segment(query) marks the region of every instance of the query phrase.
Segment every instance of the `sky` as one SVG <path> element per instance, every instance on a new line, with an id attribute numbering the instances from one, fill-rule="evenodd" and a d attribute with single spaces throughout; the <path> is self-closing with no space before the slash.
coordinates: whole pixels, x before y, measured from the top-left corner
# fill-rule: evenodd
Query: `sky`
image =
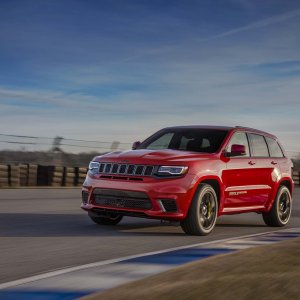
<path id="1" fill-rule="evenodd" d="M 120 141 L 126 143 L 144 139 L 155 131 L 167 126 L 195 124 L 247 126 L 268 131 L 278 136 L 287 150 L 300 152 L 300 1 L 287 0 L 150 0 L 0 0 L 0 134 L 25 135 L 47 137 L 61 136 L 66 138 L 99 141 Z M 0 135 L 0 148 L 19 147 L 4 143 Z"/>

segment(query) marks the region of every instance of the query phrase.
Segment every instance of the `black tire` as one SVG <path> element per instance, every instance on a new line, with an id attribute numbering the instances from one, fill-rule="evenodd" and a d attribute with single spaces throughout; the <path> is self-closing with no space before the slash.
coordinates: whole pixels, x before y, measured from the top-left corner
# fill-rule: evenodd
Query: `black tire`
<path id="1" fill-rule="evenodd" d="M 102 216 L 98 216 L 94 214 L 90 213 L 88 213 L 88 214 L 92 221 L 99 225 L 116 225 L 122 220 L 123 216 L 121 215 L 116 214 L 115 216 L 106 217 Z"/>
<path id="2" fill-rule="evenodd" d="M 197 235 L 201 236 L 209 234 L 213 229 L 215 225 L 217 219 L 218 211 L 218 199 L 215 191 L 213 187 L 207 184 L 200 184 L 196 193 L 195 194 L 189 209 L 187 217 L 181 222 L 181 226 L 184 232 L 189 235 Z"/>
<path id="3" fill-rule="evenodd" d="M 271 209 L 270 211 L 262 214 L 263 218 L 264 221 L 266 225 L 274 227 L 282 227 L 286 225 L 290 219 L 292 207 L 292 197 L 289 190 L 286 186 L 280 186 L 278 190 L 277 194 Z"/>

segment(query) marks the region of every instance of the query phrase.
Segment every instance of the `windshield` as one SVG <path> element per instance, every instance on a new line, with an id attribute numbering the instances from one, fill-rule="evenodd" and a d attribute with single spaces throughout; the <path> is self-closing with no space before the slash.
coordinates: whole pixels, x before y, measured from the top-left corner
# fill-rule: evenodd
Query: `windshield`
<path id="1" fill-rule="evenodd" d="M 144 141 L 138 148 L 141 149 L 148 149 L 155 150 L 172 149 L 177 150 L 199 152 L 212 153 L 217 152 L 221 145 L 228 131 L 224 130 L 206 129 L 198 129 L 190 128 L 178 129 L 170 128 L 158 132 L 149 138 Z"/>

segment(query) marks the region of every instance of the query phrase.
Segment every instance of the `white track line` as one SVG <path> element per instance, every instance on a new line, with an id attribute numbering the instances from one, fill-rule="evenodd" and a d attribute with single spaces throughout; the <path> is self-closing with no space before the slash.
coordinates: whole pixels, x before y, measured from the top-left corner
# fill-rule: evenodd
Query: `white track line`
<path id="1" fill-rule="evenodd" d="M 89 268 L 97 267 L 124 261 L 131 259 L 153 255 L 158 254 L 179 250 L 208 245 L 221 243 L 234 240 L 264 235 L 272 233 L 281 232 L 286 232 L 294 230 L 299 230 L 300 228 L 290 228 L 288 229 L 278 230 L 265 232 L 261 233 L 246 235 L 237 237 L 218 240 L 201 243 L 193 244 L 185 246 L 181 246 L 157 251 L 143 253 L 141 254 L 127 256 L 119 258 L 106 260 L 72 267 L 65 268 L 40 274 L 0 284 L 0 290 L 32 282 L 64 274 Z"/>

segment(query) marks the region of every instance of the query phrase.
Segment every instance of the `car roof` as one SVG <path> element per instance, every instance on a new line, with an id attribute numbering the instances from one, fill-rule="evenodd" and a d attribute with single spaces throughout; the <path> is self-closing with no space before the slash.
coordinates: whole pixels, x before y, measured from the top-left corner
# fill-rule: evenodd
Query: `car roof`
<path id="1" fill-rule="evenodd" d="M 221 126 L 203 125 L 185 125 L 181 126 L 175 126 L 164 128 L 165 129 L 205 129 L 220 130 L 231 131 L 235 130 L 240 131 L 246 131 L 259 134 L 265 135 L 277 139 L 277 137 L 271 134 L 264 131 L 248 127 L 240 126 Z"/>
<path id="2" fill-rule="evenodd" d="M 220 126 L 202 125 L 185 125 L 181 126 L 173 126 L 165 128 L 166 129 L 198 129 L 207 129 L 224 130 L 231 130 L 235 127 L 225 126 Z"/>

